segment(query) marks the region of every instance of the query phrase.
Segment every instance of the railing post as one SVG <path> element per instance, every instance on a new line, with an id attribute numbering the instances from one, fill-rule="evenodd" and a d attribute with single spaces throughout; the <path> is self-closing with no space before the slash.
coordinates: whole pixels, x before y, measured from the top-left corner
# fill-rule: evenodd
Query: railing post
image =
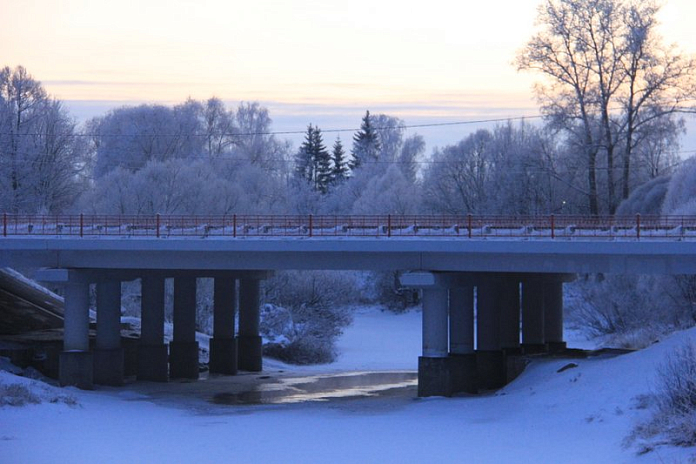
<path id="1" fill-rule="evenodd" d="M 472 215 L 468 213 L 467 218 L 468 226 L 467 224 L 468 230 L 468 238 L 472 238 Z"/>
<path id="2" fill-rule="evenodd" d="M 80 235 L 81 239 L 83 237 L 84 223 L 84 214 L 82 213 L 80 213 L 80 225 L 79 223 L 80 231 Z"/>
<path id="3" fill-rule="evenodd" d="M 310 213 L 309 218 L 308 231 L 309 237 L 312 237 L 313 235 L 313 215 L 311 214 Z"/>
<path id="4" fill-rule="evenodd" d="M 551 239 L 554 239 L 555 237 L 555 215 L 553 214 L 552 213 L 550 218 L 551 222 Z"/>
<path id="5" fill-rule="evenodd" d="M 392 229 L 391 222 L 391 214 L 389 214 L 387 220 L 388 218 L 387 231 L 387 235 L 390 239 L 391 235 L 391 227 Z"/>
<path id="6" fill-rule="evenodd" d="M 7 235 L 7 212 L 3 213 L 3 236 L 6 237 Z"/>
<path id="7" fill-rule="evenodd" d="M 638 241 L 640 238 L 640 234 L 641 218 L 639 213 L 637 214 L 636 215 L 636 234 Z"/>
<path id="8" fill-rule="evenodd" d="M 160 238 L 160 215 L 158 212 L 156 215 L 156 238 Z"/>
<path id="9" fill-rule="evenodd" d="M 233 216 L 233 238 L 236 238 L 237 236 L 237 216 L 235 213 Z"/>

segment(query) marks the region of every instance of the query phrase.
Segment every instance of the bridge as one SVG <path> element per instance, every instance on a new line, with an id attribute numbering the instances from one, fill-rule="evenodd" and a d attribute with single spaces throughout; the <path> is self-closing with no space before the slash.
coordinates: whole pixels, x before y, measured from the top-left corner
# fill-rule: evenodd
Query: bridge
<path id="1" fill-rule="evenodd" d="M 65 286 L 64 350 L 60 360 L 60 384 L 92 389 L 93 384 L 120 385 L 123 381 L 123 351 L 120 345 L 120 282 L 140 279 L 142 287 L 142 331 L 138 349 L 138 379 L 155 381 L 198 377 L 198 345 L 195 339 L 196 277 L 214 278 L 214 326 L 210 349 L 210 372 L 233 375 L 239 370 L 261 371 L 262 350 L 259 332 L 259 284 L 275 270 L 392 270 L 402 272 L 402 285 L 423 290 L 423 352 L 419 360 L 419 396 L 456 394 L 500 387 L 512 376 L 519 354 L 563 350 L 563 285 L 578 273 L 653 274 L 696 274 L 696 216 L 614 217 L 548 216 L 523 217 L 467 216 L 242 216 L 31 216 L 3 214 L 0 242 L 0 267 L 41 267 L 37 279 Z M 167 346 L 164 342 L 164 281 L 174 279 L 173 341 Z M 97 327 L 95 348 L 89 350 L 89 285 L 97 285 Z"/>

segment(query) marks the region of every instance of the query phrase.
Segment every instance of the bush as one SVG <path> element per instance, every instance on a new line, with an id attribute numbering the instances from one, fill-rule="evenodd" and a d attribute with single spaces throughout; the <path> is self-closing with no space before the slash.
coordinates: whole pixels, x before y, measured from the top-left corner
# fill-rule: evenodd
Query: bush
<path id="1" fill-rule="evenodd" d="M 674 353 L 670 354 L 664 364 L 658 369 L 660 408 L 665 414 L 680 416 L 696 413 L 696 343 L 690 342 L 678 348 Z M 696 433 L 696 422 L 694 422 L 694 430 Z"/>
<path id="2" fill-rule="evenodd" d="M 601 336 L 606 337 L 605 342 L 628 348 L 642 348 L 674 330 L 693 326 L 696 322 L 696 280 L 691 276 L 635 276 L 603 275 L 587 275 L 568 286 L 568 321 L 591 337 Z"/>
<path id="3" fill-rule="evenodd" d="M 11 406 L 23 406 L 29 404 L 37 404 L 41 403 L 41 398 L 33 392 L 25 385 L 16 383 L 17 384 L 8 384 L 0 385 L 0 406 L 10 405 Z"/>
<path id="4" fill-rule="evenodd" d="M 665 439 L 667 443 L 678 446 L 696 446 L 696 344 L 692 341 L 680 347 L 670 354 L 657 371 L 657 387 L 653 399 L 654 414 L 648 422 L 639 425 L 630 439 L 642 438 L 648 442 L 643 444 L 643 451 L 648 451 L 653 448 L 653 444 L 658 437 Z"/>

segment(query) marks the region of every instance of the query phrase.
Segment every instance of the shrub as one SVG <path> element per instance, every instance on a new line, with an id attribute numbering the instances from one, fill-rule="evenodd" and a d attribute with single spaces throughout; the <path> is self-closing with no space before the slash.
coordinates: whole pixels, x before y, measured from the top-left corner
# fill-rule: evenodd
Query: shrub
<path id="1" fill-rule="evenodd" d="M 6 384 L 0 385 L 0 406 L 10 405 L 8 406 L 23 406 L 29 404 L 37 404 L 41 403 L 41 398 L 33 392 L 25 385 L 17 383 L 12 384 Z"/>
<path id="2" fill-rule="evenodd" d="M 665 439 L 667 443 L 678 446 L 696 446 L 696 343 L 691 341 L 676 349 L 657 370 L 657 387 L 652 401 L 654 412 L 650 420 L 638 426 L 629 440 L 641 438 L 648 442 L 642 445 L 644 451 L 649 451 L 653 448 L 653 444 L 658 437 Z"/>

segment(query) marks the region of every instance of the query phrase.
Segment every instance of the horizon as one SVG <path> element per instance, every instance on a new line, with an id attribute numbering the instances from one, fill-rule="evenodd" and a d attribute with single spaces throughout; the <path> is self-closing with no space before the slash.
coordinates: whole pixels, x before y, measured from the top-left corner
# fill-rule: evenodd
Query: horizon
<path id="1" fill-rule="evenodd" d="M 503 0 L 473 5 L 437 0 L 424 7 L 407 8 L 393 0 L 375 2 L 358 0 L 349 5 L 334 1 L 301 0 L 291 4 L 270 0 L 253 2 L 206 0 L 201 2 L 153 0 L 131 5 L 87 0 L 23 2 L 19 0 L 5 0 L 6 18 L 32 18 L 28 21 L 8 21 L 0 31 L 0 38 L 5 44 L 3 65 L 22 65 L 81 122 L 122 105 L 179 103 L 189 97 L 200 101 L 215 96 L 232 106 L 238 101 L 257 101 L 269 109 L 274 132 L 303 131 L 310 122 L 326 130 L 357 128 L 365 110 L 398 117 L 411 125 L 539 115 L 532 88 L 543 76 L 529 72 L 517 72 L 513 63 L 516 54 L 532 36 L 540 0 Z M 684 53 L 696 53 L 696 41 L 689 19 L 696 16 L 696 4 L 687 0 L 667 0 L 659 14 L 665 44 L 676 43 Z M 456 143 L 473 130 L 490 124 L 414 130 L 426 139 L 428 153 L 435 147 Z M 682 140 L 682 151 L 696 152 L 696 120 L 688 118 L 689 133 Z M 289 137 L 296 147 L 301 137 Z"/>

